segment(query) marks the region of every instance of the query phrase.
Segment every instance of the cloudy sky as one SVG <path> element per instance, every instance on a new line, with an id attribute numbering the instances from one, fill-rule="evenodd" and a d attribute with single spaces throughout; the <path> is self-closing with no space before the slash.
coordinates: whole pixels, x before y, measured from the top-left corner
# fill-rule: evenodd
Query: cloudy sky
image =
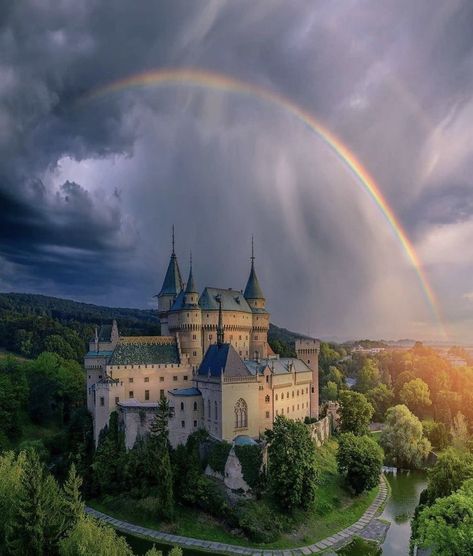
<path id="1" fill-rule="evenodd" d="M 0 7 L 0 290 L 36 292 L 100 304 L 151 307 L 169 258 L 171 225 L 176 225 L 176 248 L 184 275 L 192 249 L 197 285 L 244 288 L 249 269 L 250 237 L 254 233 L 257 270 L 275 324 L 321 337 L 440 338 L 444 327 L 455 340 L 473 340 L 473 139 L 473 3 L 469 0 L 297 0 L 168 1 L 6 0 Z M 280 94 L 310 113 L 338 137 L 372 175 L 415 248 L 435 297 L 443 324 L 439 322 L 410 261 L 383 214 L 349 170 L 325 143 L 285 109 L 255 97 L 184 84 L 164 87 L 128 87 L 112 93 L 90 96 L 90 92 L 121 79 L 162 68 L 196 68 L 223 74 Z"/>

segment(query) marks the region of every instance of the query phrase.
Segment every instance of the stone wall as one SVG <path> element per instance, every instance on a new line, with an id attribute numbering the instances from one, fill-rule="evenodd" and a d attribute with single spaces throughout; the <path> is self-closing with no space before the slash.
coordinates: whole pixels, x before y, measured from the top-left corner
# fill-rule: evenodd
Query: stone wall
<path id="1" fill-rule="evenodd" d="M 308 425 L 311 437 L 314 442 L 316 446 L 320 446 L 329 439 L 332 433 L 332 418 L 329 414 L 327 416 L 314 423 Z"/>

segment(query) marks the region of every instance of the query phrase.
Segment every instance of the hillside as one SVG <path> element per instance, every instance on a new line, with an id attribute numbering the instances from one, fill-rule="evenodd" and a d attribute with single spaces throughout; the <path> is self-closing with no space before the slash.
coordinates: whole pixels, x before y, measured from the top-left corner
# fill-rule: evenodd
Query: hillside
<path id="1" fill-rule="evenodd" d="M 64 299 L 34 294 L 4 293 L 0 295 L 0 348 L 28 357 L 35 357 L 43 351 L 53 351 L 68 359 L 82 360 L 87 341 L 92 337 L 95 326 L 117 320 L 121 334 L 128 335 L 148 335 L 159 334 L 159 323 L 156 311 L 130 308 L 115 308 L 90 304 Z M 269 340 L 273 350 L 282 355 L 294 355 L 293 348 L 295 339 L 303 336 L 271 324 L 269 332 Z"/>

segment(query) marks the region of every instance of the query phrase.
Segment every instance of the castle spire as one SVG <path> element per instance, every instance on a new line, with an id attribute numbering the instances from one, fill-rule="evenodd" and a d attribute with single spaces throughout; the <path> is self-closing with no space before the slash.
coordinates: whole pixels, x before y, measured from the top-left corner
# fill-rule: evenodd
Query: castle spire
<path id="1" fill-rule="evenodd" d="M 189 275 L 185 292 L 187 294 L 194 293 L 198 293 L 197 290 L 193 276 L 192 259 L 192 252 L 190 252 L 190 266 Z"/>
<path id="2" fill-rule="evenodd" d="M 264 299 L 264 295 L 258 281 L 255 270 L 255 266 L 254 261 L 255 261 L 254 250 L 254 238 L 252 235 L 251 242 L 251 267 L 250 274 L 244 293 L 244 297 L 251 300 Z"/>
<path id="3" fill-rule="evenodd" d="M 175 237 L 174 224 L 172 227 L 172 252 L 162 287 L 158 297 L 165 295 L 177 296 L 183 290 L 183 284 L 175 250 Z"/>
<path id="4" fill-rule="evenodd" d="M 217 345 L 220 346 L 224 343 L 224 329 L 223 325 L 222 304 L 222 299 L 221 295 L 217 295 L 216 299 L 219 304 L 219 314 L 218 318 L 217 335 Z"/>

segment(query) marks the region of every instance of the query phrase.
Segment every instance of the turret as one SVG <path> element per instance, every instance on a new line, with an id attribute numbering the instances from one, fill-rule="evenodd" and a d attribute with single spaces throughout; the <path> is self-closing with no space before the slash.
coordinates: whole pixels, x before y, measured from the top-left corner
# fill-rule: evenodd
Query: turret
<path id="1" fill-rule="evenodd" d="M 158 308 L 162 335 L 169 335 L 169 332 L 167 322 L 167 314 L 171 308 L 176 298 L 183 289 L 183 285 L 180 271 L 175 251 L 175 244 L 174 227 L 173 225 L 172 234 L 172 253 L 161 290 L 157 296 L 158 300 Z"/>
<path id="2" fill-rule="evenodd" d="M 255 260 L 254 251 L 254 247 L 253 236 L 252 238 L 252 245 L 251 266 L 250 275 L 248 279 L 244 293 L 245 298 L 252 309 L 265 309 L 265 298 L 256 275 L 254 262 Z"/>
<path id="3" fill-rule="evenodd" d="M 192 253 L 190 256 L 190 266 L 189 275 L 185 291 L 184 298 L 184 304 L 192 306 L 198 304 L 198 300 L 199 296 L 195 283 L 193 275 L 192 262 Z"/>
<path id="4" fill-rule="evenodd" d="M 319 366 L 318 362 L 320 349 L 320 343 L 318 340 L 307 338 L 302 339 L 297 339 L 295 342 L 295 349 L 297 358 L 303 361 L 312 370 L 312 380 L 310 388 L 310 416 L 313 418 L 318 419 L 319 415 L 319 381 L 318 372 Z"/>

